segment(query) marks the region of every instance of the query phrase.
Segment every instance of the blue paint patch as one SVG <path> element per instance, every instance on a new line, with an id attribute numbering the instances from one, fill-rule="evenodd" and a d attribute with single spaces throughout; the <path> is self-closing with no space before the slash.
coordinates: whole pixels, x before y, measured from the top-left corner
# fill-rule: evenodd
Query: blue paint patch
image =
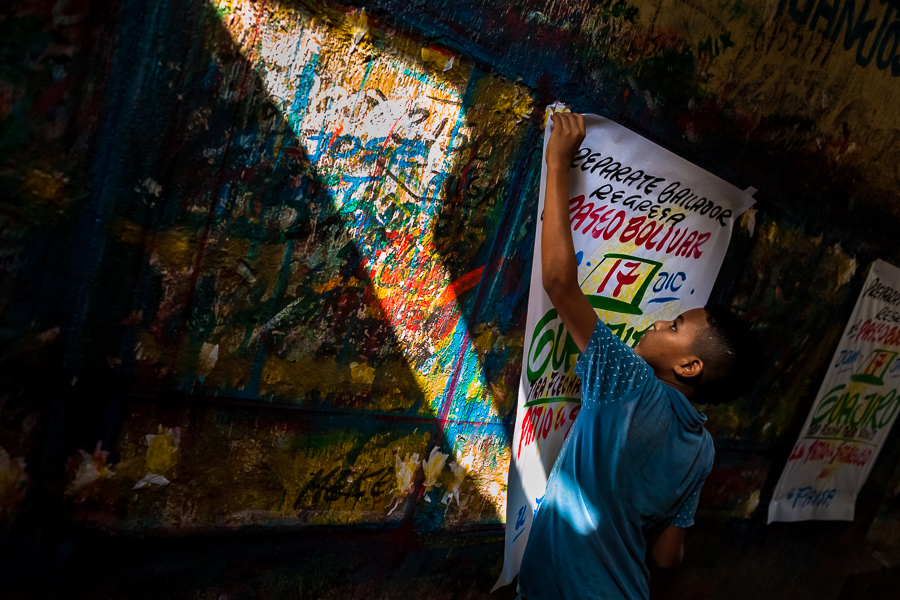
<path id="1" fill-rule="evenodd" d="M 673 301 L 680 299 L 676 297 L 664 297 L 662 298 L 655 298 L 648 301 L 648 303 L 665 303 Z"/>
<path id="2" fill-rule="evenodd" d="M 577 252 L 575 257 L 576 259 L 576 264 L 579 265 L 581 264 L 584 255 L 583 251 L 578 251 L 580 252 Z"/>

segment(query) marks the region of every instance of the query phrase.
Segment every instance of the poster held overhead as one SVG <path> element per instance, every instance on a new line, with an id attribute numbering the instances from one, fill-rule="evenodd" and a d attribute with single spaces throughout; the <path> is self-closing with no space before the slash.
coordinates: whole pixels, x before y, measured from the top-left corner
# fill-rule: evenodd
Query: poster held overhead
<path id="1" fill-rule="evenodd" d="M 741 190 L 606 118 L 585 114 L 586 136 L 571 165 L 569 210 L 580 285 L 598 315 L 618 337 L 633 347 L 655 320 L 672 319 L 684 311 L 705 305 L 722 263 L 735 220 L 754 203 L 751 192 Z M 494 590 L 511 582 L 518 573 L 531 525 L 540 505 L 548 477 L 567 434 L 580 410 L 581 380 L 572 372 L 579 352 L 542 288 L 541 263 L 542 220 L 547 172 L 543 163 L 523 362 L 507 494 L 506 548 L 503 570 Z M 552 124 L 548 121 L 544 137 L 544 153 Z"/>
<path id="2" fill-rule="evenodd" d="M 768 513 L 768 522 L 812 520 L 853 520 L 856 498 L 868 476 L 900 409 L 900 269 L 878 259 L 873 264 L 810 412 L 775 489 Z"/>

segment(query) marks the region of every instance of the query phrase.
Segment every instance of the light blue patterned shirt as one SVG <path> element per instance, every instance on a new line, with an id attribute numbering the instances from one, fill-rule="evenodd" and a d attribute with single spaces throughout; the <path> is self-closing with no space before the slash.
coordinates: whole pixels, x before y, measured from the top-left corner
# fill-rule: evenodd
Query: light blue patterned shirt
<path id="1" fill-rule="evenodd" d="M 582 381 L 582 407 L 552 470 L 544 496 L 529 535 L 519 577 L 519 592 L 529 600 L 568 599 L 647 599 L 649 594 L 645 539 L 671 525 L 686 527 L 692 525 L 700 490 L 712 466 L 714 451 L 711 437 L 703 426 L 707 418 L 696 410 L 682 393 L 656 379 L 651 367 L 599 321 L 586 348 L 574 368 Z"/>

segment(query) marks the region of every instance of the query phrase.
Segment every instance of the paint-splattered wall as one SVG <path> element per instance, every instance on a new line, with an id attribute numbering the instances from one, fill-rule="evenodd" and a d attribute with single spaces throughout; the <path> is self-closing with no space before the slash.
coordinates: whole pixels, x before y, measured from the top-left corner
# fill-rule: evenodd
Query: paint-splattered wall
<path id="1" fill-rule="evenodd" d="M 542 106 L 559 99 L 584 112 L 603 113 L 741 187 L 756 186 L 758 203 L 736 232 L 714 296 L 745 312 L 765 342 L 764 363 L 755 389 L 738 403 L 708 411 L 718 450 L 717 466 L 706 485 L 686 567 L 654 583 L 665 597 L 838 597 L 851 556 L 863 573 L 870 548 L 900 546 L 893 509 L 899 443 L 883 454 L 861 499 L 858 522 L 844 526 L 813 524 L 808 527 L 761 524 L 767 500 L 861 286 L 869 261 L 881 257 L 899 265 L 897 77 L 900 76 L 900 10 L 892 2 L 737 0 L 710 4 L 690 0 L 338 3 L 299 0 L 19 0 L 0 10 L 0 537 L 33 567 L 13 561 L 22 583 L 63 566 L 87 568 L 85 559 L 67 555 L 89 539 L 117 555 L 109 539 L 130 540 L 121 554 L 140 557 L 164 547 L 155 567 L 199 560 L 171 553 L 173 546 L 152 546 L 179 535 L 205 551 L 224 543 L 268 565 L 247 568 L 269 583 L 267 589 L 301 596 L 417 597 L 406 584 L 413 581 L 430 597 L 485 594 L 498 570 L 504 489 L 524 327 L 539 172 Z M 180 583 L 179 594 L 256 594 L 212 568 Z M 235 569 L 236 558 L 224 550 L 206 562 Z M 390 581 L 371 576 L 372 564 L 396 572 Z M 302 543 L 245 536 L 306 536 Z M 321 557 L 334 555 L 344 569 L 329 569 Z"/>

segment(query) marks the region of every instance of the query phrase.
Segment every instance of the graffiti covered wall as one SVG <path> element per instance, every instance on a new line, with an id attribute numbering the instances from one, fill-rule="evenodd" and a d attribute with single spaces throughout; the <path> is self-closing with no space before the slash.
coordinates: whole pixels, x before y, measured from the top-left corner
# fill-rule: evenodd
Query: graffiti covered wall
<path id="1" fill-rule="evenodd" d="M 364 13 L 238 2 L 153 8 L 146 14 L 126 3 L 122 17 L 150 37 L 185 39 L 143 56 L 107 93 L 123 95 L 114 123 L 103 124 L 97 144 L 111 146 L 109 162 L 95 167 L 103 172 L 103 224 L 91 232 L 93 278 L 71 355 L 74 371 L 101 371 L 126 383 L 129 397 L 146 399 L 178 394 L 228 405 L 237 402 L 296 407 L 304 417 L 258 426 L 220 415 L 194 421 L 137 412 L 122 416 L 121 431 L 72 455 L 67 494 L 96 506 L 86 514 L 112 528 L 191 528 L 266 522 L 337 523 L 400 521 L 408 512 L 407 501 L 426 502 L 425 520 L 471 523 L 496 520 L 502 505 L 508 452 L 504 419 L 522 345 L 505 339 L 522 318 L 528 226 L 523 145 L 532 107 L 531 93 L 460 60 L 457 56 L 379 29 Z M 142 51 L 122 39 L 118 53 Z M 213 474 L 212 455 L 230 475 Z M 123 511 L 127 518 L 105 519 L 108 510 Z M 185 16 L 201 28 L 183 32 Z"/>
<path id="2" fill-rule="evenodd" d="M 765 345 L 757 387 L 737 403 L 707 411 L 719 454 L 700 504 L 706 522 L 737 530 L 748 554 L 718 555 L 723 575 L 696 587 L 696 598 L 755 593 L 791 578 L 753 577 L 769 563 L 755 555 L 764 505 L 810 404 L 873 258 L 899 263 L 896 107 L 900 59 L 900 12 L 893 2 L 764 0 L 704 3 L 689 0 L 462 2 L 181 0 L 167 3 L 18 0 L 0 14 L 0 189 L 0 523 L 15 536 L 36 531 L 168 535 L 352 526 L 432 532 L 445 541 L 501 529 L 515 392 L 521 362 L 544 106 L 557 100 L 609 117 L 742 188 L 757 187 L 757 205 L 737 228 L 712 298 L 732 304 L 751 320 Z M 893 545 L 892 477 L 900 448 L 885 448 L 853 535 Z M 722 529 L 696 532 L 694 555 L 711 557 Z M 477 570 L 499 569 L 501 556 L 489 553 Z M 808 562 L 781 561 L 797 570 L 816 568 L 812 549 Z M 815 585 L 795 594 L 812 598 Z"/>

